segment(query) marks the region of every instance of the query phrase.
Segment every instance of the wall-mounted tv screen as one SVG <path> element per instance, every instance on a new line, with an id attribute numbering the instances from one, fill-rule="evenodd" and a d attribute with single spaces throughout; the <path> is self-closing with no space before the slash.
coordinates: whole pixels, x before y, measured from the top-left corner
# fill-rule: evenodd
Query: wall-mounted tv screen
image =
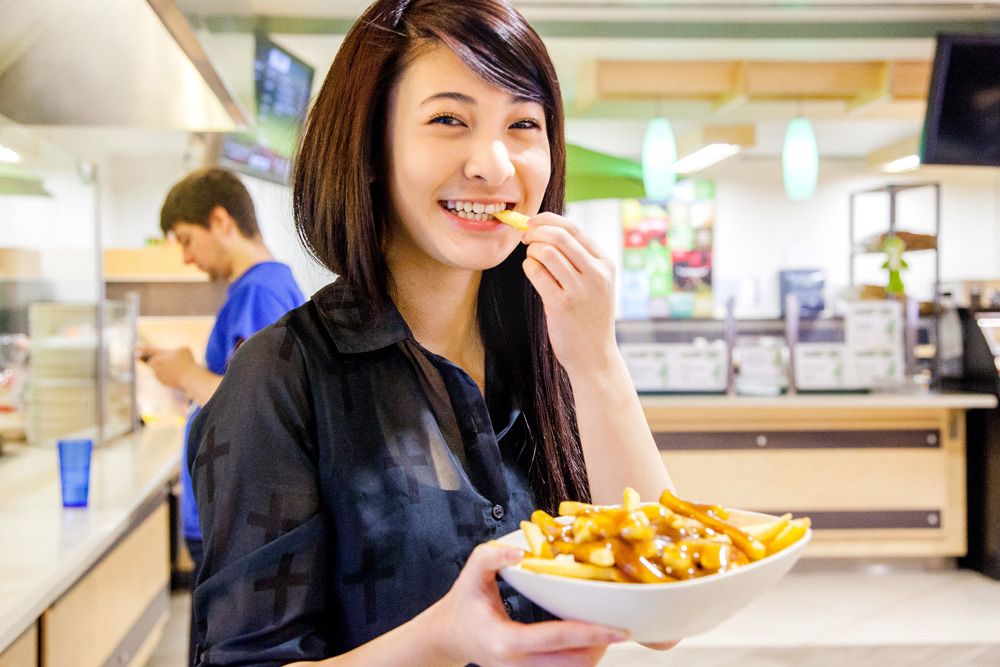
<path id="1" fill-rule="evenodd" d="M 1000 35 L 962 35 L 944 34 L 938 36 L 929 92 L 922 139 L 921 162 L 927 164 L 1000 166 Z"/>
<path id="2" fill-rule="evenodd" d="M 287 183 L 294 154 L 310 97 L 314 72 L 313 68 L 263 35 L 259 34 L 255 37 L 254 81 L 256 126 L 247 132 L 228 133 L 223 136 L 219 161 L 221 165 L 255 176 L 280 183 Z"/>

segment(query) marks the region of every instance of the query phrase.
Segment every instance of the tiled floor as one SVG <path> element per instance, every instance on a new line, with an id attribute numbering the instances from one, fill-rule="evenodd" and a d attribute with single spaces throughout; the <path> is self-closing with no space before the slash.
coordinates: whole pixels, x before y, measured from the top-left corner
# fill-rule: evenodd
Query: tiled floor
<path id="1" fill-rule="evenodd" d="M 734 665 L 741 667 L 932 667 L 1000 667 L 1000 582 L 964 570 L 904 571 L 815 570 L 793 571 L 757 601 L 712 631 L 688 639 L 672 651 L 659 653 L 628 643 L 610 648 L 600 667 L 676 666 L 695 667 L 718 667 Z M 162 642 L 147 667 L 185 667 L 188 597 L 176 594 L 172 602 L 172 614 Z"/>

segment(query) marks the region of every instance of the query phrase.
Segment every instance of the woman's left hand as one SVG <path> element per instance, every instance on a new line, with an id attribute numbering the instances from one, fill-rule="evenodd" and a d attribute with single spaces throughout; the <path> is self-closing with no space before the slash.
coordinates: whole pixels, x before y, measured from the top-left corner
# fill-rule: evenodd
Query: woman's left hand
<path id="1" fill-rule="evenodd" d="M 553 213 L 543 213 L 532 218 L 521 240 L 528 245 L 523 268 L 527 277 L 538 292 L 544 305 L 550 340 L 557 358 L 567 371 L 602 358 L 616 349 L 614 314 L 615 310 L 614 263 L 604 251 L 572 221 Z"/>

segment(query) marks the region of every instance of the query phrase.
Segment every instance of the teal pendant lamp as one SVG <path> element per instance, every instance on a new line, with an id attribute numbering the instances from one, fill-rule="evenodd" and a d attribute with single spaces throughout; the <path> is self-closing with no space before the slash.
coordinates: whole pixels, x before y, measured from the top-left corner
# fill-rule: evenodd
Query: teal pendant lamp
<path id="1" fill-rule="evenodd" d="M 677 156 L 676 145 L 672 129 L 668 120 L 663 117 L 655 117 L 648 123 L 644 137 L 642 155 L 642 177 L 646 198 L 660 201 L 668 199 L 676 179 L 674 166 Z"/>
<path id="2" fill-rule="evenodd" d="M 786 132 L 782 156 L 782 163 L 785 189 L 788 198 L 794 201 L 808 200 L 815 192 L 818 174 L 818 152 L 815 136 L 810 122 L 807 118 L 799 116 L 791 121 Z"/>

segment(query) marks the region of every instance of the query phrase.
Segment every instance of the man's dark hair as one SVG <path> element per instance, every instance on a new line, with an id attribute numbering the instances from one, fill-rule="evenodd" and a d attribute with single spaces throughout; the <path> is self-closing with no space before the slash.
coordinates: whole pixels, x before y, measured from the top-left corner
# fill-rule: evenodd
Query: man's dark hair
<path id="1" fill-rule="evenodd" d="M 249 239 L 260 235 L 252 199 L 244 184 L 231 172 L 219 167 L 207 167 L 192 172 L 172 187 L 166 197 L 160 213 L 160 226 L 164 234 L 170 233 L 176 224 L 181 222 L 208 228 L 210 214 L 215 207 L 222 206 L 234 220 L 242 236 Z"/>

